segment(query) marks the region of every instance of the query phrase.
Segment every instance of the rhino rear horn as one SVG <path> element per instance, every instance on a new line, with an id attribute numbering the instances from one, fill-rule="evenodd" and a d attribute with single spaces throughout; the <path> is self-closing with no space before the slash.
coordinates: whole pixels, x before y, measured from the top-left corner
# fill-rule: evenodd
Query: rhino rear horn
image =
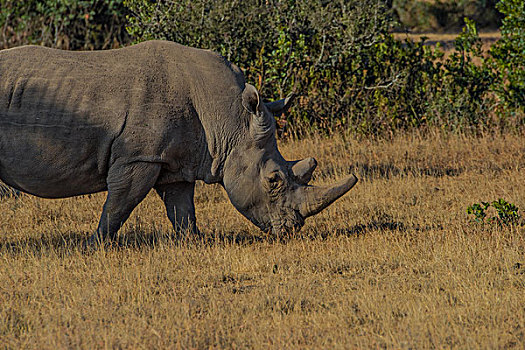
<path id="1" fill-rule="evenodd" d="M 299 212 L 305 218 L 316 214 L 324 209 L 351 189 L 358 181 L 354 174 L 349 177 L 329 186 L 311 186 L 300 188 L 303 192 L 300 197 Z"/>
<path id="2" fill-rule="evenodd" d="M 296 162 L 292 165 L 291 169 L 296 181 L 300 184 L 305 185 L 311 180 L 313 173 L 317 166 L 317 162 L 314 158 L 310 157 Z"/>

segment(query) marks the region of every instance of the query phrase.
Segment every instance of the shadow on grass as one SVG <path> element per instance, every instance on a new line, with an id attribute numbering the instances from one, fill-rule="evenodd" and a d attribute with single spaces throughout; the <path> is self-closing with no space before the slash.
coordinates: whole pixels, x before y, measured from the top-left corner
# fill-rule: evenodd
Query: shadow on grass
<path id="1" fill-rule="evenodd" d="M 85 247 L 88 238 L 85 234 L 73 232 L 66 232 L 68 233 L 57 235 L 45 235 L 43 234 L 39 236 L 9 240 L 3 239 L 0 240 L 0 253 L 7 252 L 16 255 L 30 255 L 32 254 L 41 255 L 45 253 L 54 252 L 60 255 L 64 255 L 83 247 Z"/>
<path id="2" fill-rule="evenodd" d="M 257 235 L 246 231 L 238 231 L 222 232 L 214 231 L 203 234 L 179 234 L 154 231 L 135 230 L 122 234 L 114 241 L 107 241 L 100 245 L 90 245 L 89 240 L 90 235 L 86 233 L 69 232 L 57 235 L 42 235 L 35 237 L 7 240 L 0 240 L 0 253 L 6 253 L 14 255 L 38 255 L 55 254 L 61 256 L 66 256 L 73 253 L 90 254 L 98 249 L 115 250 L 127 250 L 131 249 L 138 250 L 152 248 L 159 246 L 191 247 L 206 246 L 251 245 L 261 243 L 280 243 L 285 244 L 294 240 L 308 240 L 325 239 L 336 236 L 359 236 L 373 231 L 398 232 L 404 233 L 409 232 L 419 232 L 443 228 L 438 225 L 421 227 L 417 226 L 408 226 L 402 222 L 387 219 L 387 220 L 378 219 L 365 224 L 358 224 L 350 227 L 338 228 L 334 230 L 315 230 L 308 232 L 304 231 L 281 236 L 266 234 Z"/>
<path id="3" fill-rule="evenodd" d="M 341 236 L 357 236 L 365 234 L 373 231 L 409 233 L 410 232 L 414 233 L 425 232 L 433 230 L 441 230 L 444 228 L 441 224 L 421 226 L 417 225 L 413 225 L 407 226 L 403 222 L 395 221 L 375 221 L 365 224 L 358 224 L 348 228 L 342 228 L 336 229 L 333 234 Z"/>
<path id="4" fill-rule="evenodd" d="M 439 178 L 447 176 L 454 177 L 461 175 L 466 170 L 463 168 L 458 168 L 443 166 L 434 166 L 420 165 L 416 164 L 399 167 L 391 163 L 380 163 L 376 164 L 365 162 L 367 163 L 356 163 L 348 168 L 330 167 L 330 166 L 323 168 L 322 172 L 317 177 L 323 179 L 330 179 L 339 174 L 348 173 L 354 173 L 359 179 L 390 179 L 396 177 L 403 177 L 407 176 L 420 177 L 432 177 Z"/>
<path id="5" fill-rule="evenodd" d="M 397 176 L 408 176 L 410 175 L 416 177 L 424 176 L 437 177 L 452 176 L 452 177 L 460 175 L 464 170 L 460 168 L 426 166 L 410 165 L 403 167 L 398 167 L 390 163 L 371 164 L 367 163 L 359 163 L 354 166 L 355 172 L 364 178 L 386 178 L 388 179 Z"/>
<path id="6" fill-rule="evenodd" d="M 0 253 L 6 253 L 14 255 L 37 255 L 56 254 L 60 256 L 65 256 L 75 252 L 83 254 L 89 254 L 99 249 L 112 250 L 124 250 L 133 249 L 138 250 L 156 247 L 162 245 L 185 246 L 212 245 L 249 245 L 266 241 L 266 237 L 254 235 L 246 231 L 218 232 L 207 234 L 179 234 L 156 231 L 147 231 L 138 229 L 126 232 L 113 241 L 105 241 L 101 244 L 90 244 L 90 234 L 86 233 L 69 232 L 55 235 L 45 234 L 33 237 L 14 239 L 0 239 Z"/>
<path id="7" fill-rule="evenodd" d="M 405 232 L 409 229 L 404 223 L 395 221 L 383 221 L 385 222 L 377 221 L 373 221 L 366 224 L 358 224 L 348 228 L 341 228 L 336 230 L 335 233 L 337 235 L 343 235 L 347 236 L 360 235 L 372 231 L 390 231 Z"/>
<path id="8" fill-rule="evenodd" d="M 135 230 L 119 236 L 118 247 L 123 248 L 133 248 L 152 247 L 161 244 L 172 244 L 177 246 L 200 245 L 247 245 L 264 242 L 267 238 L 262 236 L 254 235 L 247 231 L 238 231 L 222 232 L 218 231 L 193 233 L 193 232 L 176 233 L 172 231 L 168 233 L 164 232 L 146 232 L 139 230 Z"/>

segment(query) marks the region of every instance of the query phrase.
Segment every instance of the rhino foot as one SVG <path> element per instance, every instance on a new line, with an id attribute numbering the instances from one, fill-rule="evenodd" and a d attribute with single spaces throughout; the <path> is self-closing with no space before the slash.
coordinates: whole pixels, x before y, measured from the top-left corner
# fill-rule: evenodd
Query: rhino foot
<path id="1" fill-rule="evenodd" d="M 103 238 L 96 232 L 91 235 L 88 239 L 84 241 L 83 248 L 86 251 L 93 251 L 101 249 L 116 248 L 121 247 L 124 245 L 116 239 L 108 238 L 110 237 Z"/>

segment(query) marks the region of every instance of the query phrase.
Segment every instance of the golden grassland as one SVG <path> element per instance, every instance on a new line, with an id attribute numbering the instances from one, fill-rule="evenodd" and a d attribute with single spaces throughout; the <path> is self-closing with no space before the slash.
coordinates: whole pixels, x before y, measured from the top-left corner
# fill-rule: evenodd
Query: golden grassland
<path id="1" fill-rule="evenodd" d="M 316 348 L 525 348 L 525 226 L 478 225 L 470 222 L 465 210 L 472 203 L 503 198 L 525 209 L 525 138 L 517 135 L 486 136 L 477 138 L 437 133 L 429 136 L 404 135 L 388 140 L 368 140 L 340 135 L 332 138 L 315 137 L 280 144 L 282 153 L 289 159 L 315 155 L 320 164 L 313 184 L 323 184 L 353 172 L 361 179 L 351 192 L 308 222 L 300 233 L 282 240 L 261 233 L 234 210 L 220 186 L 198 185 L 196 197 L 198 223 L 207 238 L 174 240 L 160 200 L 152 192 L 136 210 L 120 232 L 121 247 L 84 251 L 81 246 L 96 225 L 105 194 L 58 200 L 47 200 L 25 195 L 0 200 L 0 345 L 6 348 Z"/>
<path id="2" fill-rule="evenodd" d="M 448 58 L 453 53 L 455 40 L 460 33 L 439 33 L 432 32 L 428 33 L 394 33 L 394 38 L 401 41 L 408 40 L 415 42 L 419 42 L 424 37 L 426 45 L 433 46 L 439 44 L 444 53 L 444 58 Z M 488 31 L 486 32 L 480 32 L 478 35 L 481 40 L 482 45 L 481 48 L 484 53 L 488 52 L 494 43 L 501 39 L 501 31 Z M 476 56 L 473 61 L 478 64 L 482 61 Z"/>
<path id="3" fill-rule="evenodd" d="M 449 42 L 453 43 L 454 41 L 461 32 L 449 33 L 438 33 L 434 32 L 422 33 L 399 33 L 401 32 L 393 34 L 396 39 L 400 40 L 409 39 L 416 42 L 420 40 L 420 38 L 425 37 L 427 42 L 438 42 L 445 43 Z M 500 39 L 502 34 L 498 31 L 485 31 L 478 34 L 478 35 L 483 42 L 492 43 Z"/>

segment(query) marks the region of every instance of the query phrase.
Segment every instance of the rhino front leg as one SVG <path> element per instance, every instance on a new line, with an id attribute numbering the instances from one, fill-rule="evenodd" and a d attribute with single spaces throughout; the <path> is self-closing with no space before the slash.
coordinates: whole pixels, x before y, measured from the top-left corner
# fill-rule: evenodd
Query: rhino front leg
<path id="1" fill-rule="evenodd" d="M 194 201 L 194 191 L 195 183 L 185 182 L 178 182 L 170 184 L 155 186 L 155 189 L 164 202 L 168 217 L 170 220 L 176 233 L 182 233 L 190 230 L 194 233 L 198 233 L 196 226 L 195 208 Z"/>
<path id="2" fill-rule="evenodd" d="M 99 223 L 97 230 L 90 240 L 90 244 L 94 244 L 108 239 L 115 239 L 118 231 L 122 225 L 128 218 L 133 210 L 146 196 L 157 180 L 161 168 L 160 164 L 139 162 L 124 164 L 115 164 L 110 168 L 107 179 L 108 193 L 107 197 Z"/>

